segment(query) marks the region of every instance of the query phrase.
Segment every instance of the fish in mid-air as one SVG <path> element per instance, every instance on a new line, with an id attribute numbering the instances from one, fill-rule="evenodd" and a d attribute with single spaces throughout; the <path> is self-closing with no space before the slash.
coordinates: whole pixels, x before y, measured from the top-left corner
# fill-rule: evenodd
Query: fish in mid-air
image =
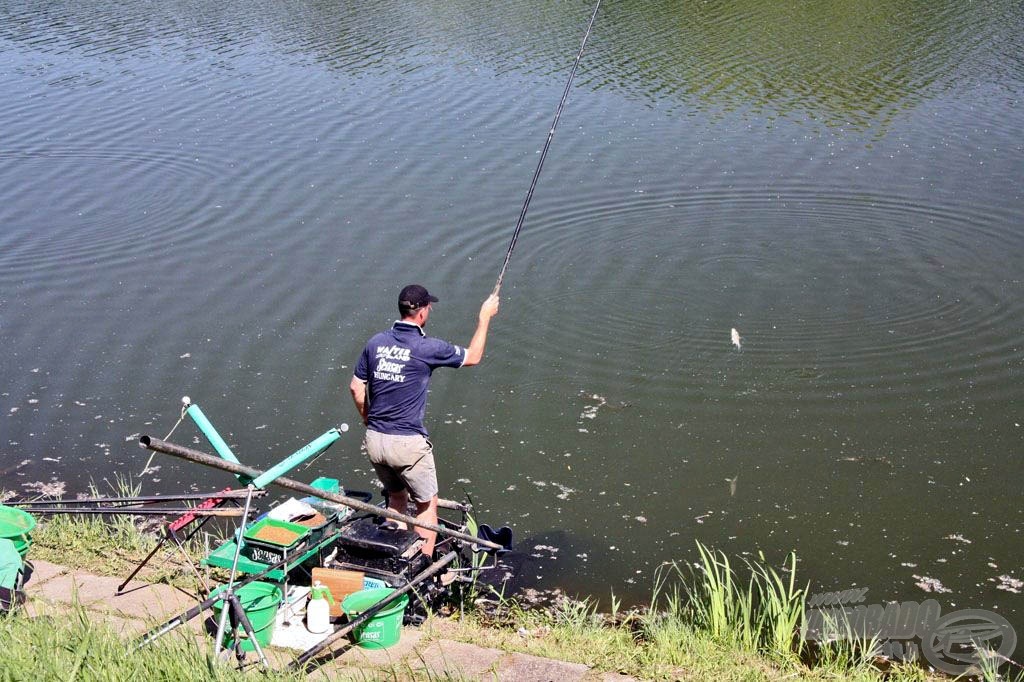
<path id="1" fill-rule="evenodd" d="M 741 349 L 741 338 L 739 333 L 736 328 L 731 328 L 731 340 L 733 345 L 739 350 Z"/>

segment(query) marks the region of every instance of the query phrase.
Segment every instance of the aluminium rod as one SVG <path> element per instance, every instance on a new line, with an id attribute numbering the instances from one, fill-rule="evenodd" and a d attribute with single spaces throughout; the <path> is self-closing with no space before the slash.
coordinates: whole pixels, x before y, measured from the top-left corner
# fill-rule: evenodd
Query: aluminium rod
<path id="1" fill-rule="evenodd" d="M 503 546 L 471 535 L 436 524 L 427 523 L 410 516 L 339 494 L 324 491 L 307 484 L 284 477 L 279 477 L 269 483 L 291 490 L 347 506 L 351 508 L 429 530 L 493 550 L 502 550 Z M 264 471 L 241 464 L 228 461 L 203 452 L 164 441 L 148 436 L 142 436 L 139 441 L 140 447 L 170 455 L 238 475 L 254 479 L 262 475 Z"/>

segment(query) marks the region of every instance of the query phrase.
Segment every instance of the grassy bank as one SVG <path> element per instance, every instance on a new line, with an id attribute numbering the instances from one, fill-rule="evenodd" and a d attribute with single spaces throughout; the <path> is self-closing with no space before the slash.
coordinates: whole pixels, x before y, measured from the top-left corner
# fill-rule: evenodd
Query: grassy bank
<path id="1" fill-rule="evenodd" d="M 514 599 L 495 599 L 485 606 L 472 607 L 485 588 L 454 605 L 454 617 L 434 619 L 427 632 L 473 644 L 586 664 L 598 671 L 617 672 L 644 679 L 747 680 L 797 679 L 818 680 L 949 680 L 912 664 L 893 664 L 878 657 L 878 643 L 850 638 L 815 647 L 801 638 L 807 586 L 796 579 L 796 556 L 789 555 L 777 571 L 762 557 L 736 565 L 724 554 L 700 546 L 701 561 L 696 568 L 666 564 L 655 578 L 649 607 L 622 611 L 613 600 L 611 613 L 599 613 L 590 602 L 561 598 L 548 608 L 525 607 Z M 123 640 L 80 610 L 70 618 L 4 618 L 0 624 L 1 679 L 135 679 L 142 675 L 166 679 L 234 679 L 234 672 L 209 660 L 206 648 L 190 638 L 168 637 L 150 652 L 129 651 Z M 154 545 L 156 538 L 136 527 L 128 516 L 106 522 L 94 517 L 57 516 L 39 525 L 30 556 L 106 575 L 124 576 Z M 167 564 L 143 576 L 150 581 L 195 581 L 183 564 Z M 423 677 L 420 673 L 381 670 L 381 677 L 400 679 Z M 999 680 L 996 670 L 979 671 L 979 679 Z M 284 674 L 269 679 L 297 679 Z M 202 549 L 193 547 L 196 560 Z"/>

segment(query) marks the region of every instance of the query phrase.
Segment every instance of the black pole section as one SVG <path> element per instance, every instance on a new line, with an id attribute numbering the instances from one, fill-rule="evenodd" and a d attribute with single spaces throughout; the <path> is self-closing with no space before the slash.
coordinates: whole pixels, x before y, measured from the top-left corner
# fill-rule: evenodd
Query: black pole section
<path id="1" fill-rule="evenodd" d="M 498 276 L 493 292 L 494 296 L 499 293 L 505 273 L 522 227 L 547 154 L 575 75 L 602 1 L 598 0 L 594 9 L 560 101 L 556 109 L 555 116 L 543 148 L 528 191 L 513 233 L 504 262 Z"/>
<path id="2" fill-rule="evenodd" d="M 136 507 L 116 506 L 118 507 L 72 507 L 32 508 L 32 513 L 39 514 L 107 515 L 149 515 L 166 516 L 173 515 L 180 516 L 188 514 L 206 517 L 237 517 L 242 516 L 243 512 L 242 508 L 201 509 L 194 507 L 166 508 Z"/>
<path id="3" fill-rule="evenodd" d="M 156 504 L 175 501 L 204 501 L 210 499 L 245 499 L 248 493 L 244 490 L 226 490 L 218 492 L 124 497 L 100 497 L 68 500 L 62 499 L 11 501 L 4 501 L 4 506 L 36 506 L 55 507 L 59 505 L 106 504 Z M 254 497 L 265 495 L 265 490 L 258 490 L 254 492 Z"/>
<path id="4" fill-rule="evenodd" d="M 489 549 L 498 550 L 505 549 L 501 545 L 478 538 L 468 534 L 439 525 L 422 522 L 413 517 L 398 513 L 390 509 L 377 506 L 352 498 L 318 489 L 306 484 L 284 477 L 278 477 L 270 483 L 307 495 L 342 504 L 351 508 L 423 528 Z M 164 453 L 183 459 L 254 479 L 262 475 L 263 471 L 202 452 L 147 436 L 141 436 L 139 443 L 142 448 Z"/>
<path id="5" fill-rule="evenodd" d="M 437 574 L 457 558 L 457 553 L 453 551 L 447 554 L 422 572 L 411 581 L 361 613 L 341 628 L 323 640 L 301 654 L 294 662 L 289 665 L 289 670 L 300 670 L 313 658 L 320 652 L 364 623 L 403 595 L 412 590 L 416 585 Z"/>

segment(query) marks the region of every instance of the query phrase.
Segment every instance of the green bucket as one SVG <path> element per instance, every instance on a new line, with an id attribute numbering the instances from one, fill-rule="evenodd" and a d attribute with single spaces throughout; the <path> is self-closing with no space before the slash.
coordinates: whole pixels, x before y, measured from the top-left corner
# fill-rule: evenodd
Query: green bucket
<path id="1" fill-rule="evenodd" d="M 272 638 L 278 609 L 282 598 L 282 591 L 277 584 L 256 581 L 245 585 L 235 591 L 243 610 L 251 623 L 255 638 L 262 648 L 269 645 Z M 243 651 L 252 651 L 256 648 L 249 639 L 240 623 L 237 636 L 241 639 L 241 647 Z M 212 607 L 215 623 L 219 620 L 224 601 L 216 601 Z M 230 636 L 230 632 L 225 633 L 225 646 L 230 648 L 235 645 Z M 210 596 L 216 597 L 226 590 L 228 586 L 221 586 L 213 591 Z"/>
<path id="2" fill-rule="evenodd" d="M 0 538 L 5 538 L 12 541 L 20 557 L 24 560 L 32 543 L 31 533 L 37 522 L 29 513 L 17 508 L 0 505 Z"/>
<path id="3" fill-rule="evenodd" d="M 354 639 L 359 646 L 370 649 L 384 649 L 397 644 L 400 638 L 401 628 L 404 612 L 409 600 L 408 595 L 404 595 L 391 603 L 361 626 L 356 628 L 353 633 Z M 396 591 L 391 588 L 377 588 L 359 591 L 351 594 L 342 601 L 342 609 L 350 620 L 372 607 Z"/>

